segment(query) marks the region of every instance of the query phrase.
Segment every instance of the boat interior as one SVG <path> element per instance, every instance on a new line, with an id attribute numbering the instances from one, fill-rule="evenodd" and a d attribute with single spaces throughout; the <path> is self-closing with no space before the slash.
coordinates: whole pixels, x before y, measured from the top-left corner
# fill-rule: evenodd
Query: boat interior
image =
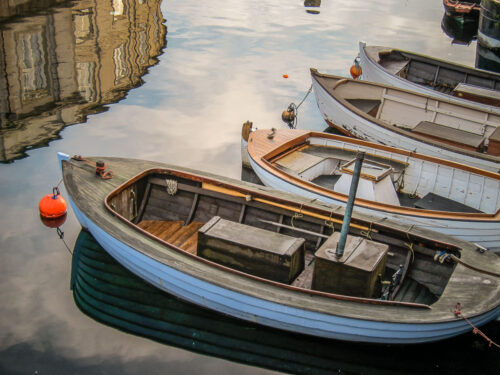
<path id="1" fill-rule="evenodd" d="M 494 156 L 500 156 L 500 114 L 441 100 L 390 87 L 368 84 L 363 81 L 349 80 L 332 77 L 318 77 L 317 80 L 336 98 L 342 99 L 355 109 L 371 117 L 373 122 L 381 122 L 386 126 L 394 126 L 421 136 L 467 150 Z"/>
<path id="2" fill-rule="evenodd" d="M 366 154 L 363 164 L 356 197 L 379 203 L 410 208 L 463 213 L 496 213 L 500 206 L 499 190 L 500 186 L 500 179 L 477 175 L 466 170 L 455 168 L 450 165 L 438 164 L 429 160 L 406 156 L 364 147 Z M 304 142 L 294 144 L 277 155 L 270 155 L 266 160 L 274 167 L 293 177 L 326 189 L 331 192 L 343 194 L 347 200 L 353 174 L 353 165 L 357 152 L 357 146 L 347 144 L 343 141 L 329 140 L 319 137 L 310 137 Z"/>
<path id="3" fill-rule="evenodd" d="M 140 178 L 122 186 L 109 195 L 106 201 L 109 208 L 130 224 L 138 227 L 147 235 L 161 241 L 166 245 L 213 263 L 217 267 L 222 266 L 275 283 L 285 284 L 294 289 L 331 296 L 353 296 L 376 301 L 383 300 L 425 307 L 437 301 L 445 288 L 454 269 L 454 264 L 438 257 L 446 252 L 460 256 L 460 249 L 455 246 L 376 224 L 357 220 L 351 221 L 344 254 L 339 257 L 331 254 L 339 241 L 339 233 L 342 223 L 342 216 L 334 212 L 328 213 L 286 201 L 281 201 L 265 196 L 251 195 L 241 188 L 233 188 L 178 172 L 157 170 L 145 172 Z"/>
<path id="4" fill-rule="evenodd" d="M 378 63 L 392 74 L 397 75 L 412 82 L 425 86 L 446 94 L 454 95 L 458 84 L 462 84 L 464 90 L 469 86 L 476 88 L 481 88 L 482 95 L 487 96 L 491 96 L 498 99 L 498 94 L 494 92 L 500 89 L 500 79 L 495 79 L 490 75 L 474 71 L 470 69 L 458 67 L 444 62 L 438 63 L 438 61 L 422 56 L 415 55 L 408 52 L 392 49 L 379 51 L 378 56 L 379 58 Z"/>

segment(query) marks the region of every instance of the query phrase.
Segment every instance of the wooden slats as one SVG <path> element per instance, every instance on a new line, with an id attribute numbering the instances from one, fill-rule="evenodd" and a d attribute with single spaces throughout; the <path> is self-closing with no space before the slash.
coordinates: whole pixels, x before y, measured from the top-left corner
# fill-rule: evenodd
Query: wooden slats
<path id="1" fill-rule="evenodd" d="M 157 237 L 182 249 L 194 254 L 196 253 L 198 238 L 198 231 L 205 223 L 196 221 L 184 226 L 182 220 L 174 221 L 150 220 L 143 220 L 137 225 L 141 228 L 147 231 Z"/>

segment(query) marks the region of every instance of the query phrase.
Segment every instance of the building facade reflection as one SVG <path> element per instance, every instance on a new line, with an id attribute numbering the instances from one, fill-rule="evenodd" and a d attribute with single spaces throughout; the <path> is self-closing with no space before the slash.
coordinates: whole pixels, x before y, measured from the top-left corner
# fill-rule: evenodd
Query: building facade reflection
<path id="1" fill-rule="evenodd" d="M 156 64 L 157 58 L 166 46 L 166 28 L 160 8 L 161 0 L 117 0 L 109 1 L 87 0 L 55 5 L 42 13 L 35 10 L 31 16 L 17 17 L 19 7 L 28 2 L 19 0 L 8 2 L 15 5 L 10 8 L 4 4 L 0 10 L 0 64 L 0 162 L 8 162 L 26 156 L 25 150 L 44 145 L 55 139 L 64 127 L 85 121 L 88 114 L 105 111 L 104 105 L 122 100 L 130 89 L 141 85 L 148 68 Z"/>

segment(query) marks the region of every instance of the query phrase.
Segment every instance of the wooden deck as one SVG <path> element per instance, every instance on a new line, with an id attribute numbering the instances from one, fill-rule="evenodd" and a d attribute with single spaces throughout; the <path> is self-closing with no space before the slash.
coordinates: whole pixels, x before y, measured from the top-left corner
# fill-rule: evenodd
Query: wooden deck
<path id="1" fill-rule="evenodd" d="M 137 224 L 141 228 L 159 238 L 192 254 L 196 254 L 198 239 L 198 230 L 203 226 L 204 222 L 192 222 L 185 226 L 182 220 L 174 221 L 148 220 L 144 220 Z"/>

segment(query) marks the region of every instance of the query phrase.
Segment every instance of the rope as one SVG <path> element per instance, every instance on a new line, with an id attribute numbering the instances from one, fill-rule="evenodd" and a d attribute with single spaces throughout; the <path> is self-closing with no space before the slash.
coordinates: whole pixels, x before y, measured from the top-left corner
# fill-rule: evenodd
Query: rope
<path id="1" fill-rule="evenodd" d="M 299 219 L 303 217 L 303 214 L 301 213 L 303 205 L 302 203 L 299 210 L 299 212 L 295 212 L 293 216 L 291 218 L 291 226 L 294 227 L 294 219 Z"/>
<path id="2" fill-rule="evenodd" d="M 300 107 L 307 97 L 311 92 L 313 87 L 312 83 L 306 94 L 302 100 L 299 104 L 299 105 L 296 106 L 297 111 L 299 107 Z"/>
<path id="3" fill-rule="evenodd" d="M 371 241 L 372 239 L 371 235 L 373 222 L 371 221 L 370 220 L 370 224 L 368 230 L 369 231 L 360 231 L 360 234 L 370 239 Z"/>
<path id="4" fill-rule="evenodd" d="M 472 322 L 463 315 L 461 311 L 461 307 L 462 307 L 460 302 L 457 302 L 455 310 L 455 316 L 459 317 L 466 321 L 472 328 L 472 332 L 475 334 L 479 334 L 482 337 L 488 342 L 490 348 L 492 345 L 498 347 L 496 348 L 500 348 L 500 346 L 491 339 L 483 332 L 476 327 Z"/>
<path id="5" fill-rule="evenodd" d="M 299 104 L 295 105 L 292 101 L 286 110 L 293 113 L 293 120 L 287 121 L 288 124 L 290 128 L 296 128 L 298 112 L 298 108 L 302 105 L 305 100 L 312 91 L 313 86 L 312 83 L 306 94 Z"/>
<path id="6" fill-rule="evenodd" d="M 168 194 L 171 196 L 175 195 L 177 193 L 178 187 L 177 181 L 172 179 L 166 179 L 165 182 L 166 180 L 167 189 L 166 189 Z"/>
<path id="7" fill-rule="evenodd" d="M 106 166 L 104 162 L 100 161 L 95 162 L 95 163 L 85 158 L 80 155 L 76 155 L 71 158 L 78 161 L 82 161 L 96 168 L 96 174 L 100 176 L 103 179 L 110 179 L 114 176 L 112 171 L 106 171 Z"/>

